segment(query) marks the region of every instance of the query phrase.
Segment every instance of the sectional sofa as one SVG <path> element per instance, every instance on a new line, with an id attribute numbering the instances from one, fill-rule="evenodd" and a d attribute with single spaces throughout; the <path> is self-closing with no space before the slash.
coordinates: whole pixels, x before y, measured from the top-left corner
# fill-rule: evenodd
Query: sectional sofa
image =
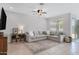
<path id="1" fill-rule="evenodd" d="M 58 42 L 63 42 L 63 39 L 65 35 L 54 35 L 53 33 L 51 34 L 46 31 L 32 31 L 30 32 L 26 32 L 26 41 L 29 42 L 37 41 L 46 39 L 50 39 Z"/>

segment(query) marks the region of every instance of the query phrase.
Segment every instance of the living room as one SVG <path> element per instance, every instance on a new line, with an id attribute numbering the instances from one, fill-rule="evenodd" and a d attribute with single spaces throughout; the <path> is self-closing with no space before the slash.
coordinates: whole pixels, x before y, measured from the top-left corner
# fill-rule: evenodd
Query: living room
<path id="1" fill-rule="evenodd" d="M 6 30 L 1 30 L 1 32 L 4 32 L 4 36 L 8 37 L 7 38 L 7 43 L 8 47 L 7 54 L 11 55 L 11 54 L 13 55 L 26 54 L 24 55 L 35 54 L 33 55 L 38 54 L 63 54 L 65 53 L 61 51 L 62 52 L 56 52 L 54 51 L 59 51 L 57 50 L 53 50 L 55 49 L 59 49 L 59 47 L 68 46 L 70 45 L 71 46 L 74 44 L 70 43 L 72 44 L 65 42 L 64 44 L 64 39 L 66 35 L 68 39 L 69 38 L 72 37 L 72 42 L 76 37 L 76 35 L 74 30 L 73 29 L 74 27 L 72 23 L 76 21 L 78 17 L 79 14 L 75 11 L 78 10 L 75 6 L 78 6 L 79 4 L 66 4 L 62 3 L 64 4 L 50 3 L 24 3 L 26 4 L 22 3 L 10 3 L 12 4 L 6 3 L 0 3 L 0 11 L 2 8 L 3 7 L 7 16 L 6 26 Z M 15 37 L 15 39 L 12 37 L 13 33 L 20 34 L 18 33 L 23 34 L 27 35 L 26 36 L 25 41 L 20 41 L 20 38 L 19 37 Z M 78 54 L 76 52 L 74 53 L 66 51 L 67 52 L 69 52 L 64 54 Z M 40 8 L 40 5 L 43 9 L 44 7 L 44 11 L 42 11 L 38 8 Z M 48 49 L 50 49 L 51 47 L 54 52 L 53 52 L 51 53 L 52 52 Z M 49 52 L 44 52 L 47 50 Z M 43 39 L 47 39 L 47 40 L 43 40 Z M 75 10 L 73 8 L 74 6 Z M 48 40 L 49 38 L 51 40 Z M 38 11 L 40 10 L 40 12 Z M 74 14 L 73 12 L 74 10 Z M 70 38 L 69 40 L 71 40 Z M 53 6 L 50 6 L 51 5 Z M 28 36 L 29 35 L 31 36 Z"/>

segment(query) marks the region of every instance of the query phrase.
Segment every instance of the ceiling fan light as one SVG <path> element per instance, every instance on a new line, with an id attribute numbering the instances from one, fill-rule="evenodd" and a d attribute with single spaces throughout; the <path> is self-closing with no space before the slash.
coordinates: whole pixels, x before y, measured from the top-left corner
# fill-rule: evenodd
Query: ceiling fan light
<path id="1" fill-rule="evenodd" d="M 36 8 L 33 12 L 35 12 L 35 14 L 41 16 L 45 14 L 47 14 L 44 9 L 45 8 Z M 41 6 L 45 4 L 44 3 L 40 3 L 40 6 L 43 7 Z"/>

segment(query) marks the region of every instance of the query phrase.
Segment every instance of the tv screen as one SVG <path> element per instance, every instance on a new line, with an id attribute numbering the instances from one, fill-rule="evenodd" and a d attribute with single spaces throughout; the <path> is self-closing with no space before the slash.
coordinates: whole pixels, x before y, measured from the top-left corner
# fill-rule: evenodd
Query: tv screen
<path id="1" fill-rule="evenodd" d="M 3 8 L 1 9 L 0 18 L 0 30 L 5 30 L 6 28 L 6 23 L 7 17 L 5 12 Z"/>

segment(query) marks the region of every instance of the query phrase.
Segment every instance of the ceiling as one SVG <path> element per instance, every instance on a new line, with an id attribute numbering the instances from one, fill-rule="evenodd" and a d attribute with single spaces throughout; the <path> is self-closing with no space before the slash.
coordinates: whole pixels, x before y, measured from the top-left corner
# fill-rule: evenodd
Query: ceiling
<path id="1" fill-rule="evenodd" d="M 55 16 L 66 13 L 71 13 L 77 16 L 78 18 L 79 16 L 79 3 L 45 3 L 43 7 L 46 9 L 47 15 L 44 17 L 50 17 Z M 1 4 L 0 2 L 0 9 L 3 5 L 4 9 L 15 12 L 22 13 L 26 14 L 33 15 L 33 11 L 32 13 L 33 9 L 38 8 L 39 4 L 40 3 L 7 3 Z"/>

